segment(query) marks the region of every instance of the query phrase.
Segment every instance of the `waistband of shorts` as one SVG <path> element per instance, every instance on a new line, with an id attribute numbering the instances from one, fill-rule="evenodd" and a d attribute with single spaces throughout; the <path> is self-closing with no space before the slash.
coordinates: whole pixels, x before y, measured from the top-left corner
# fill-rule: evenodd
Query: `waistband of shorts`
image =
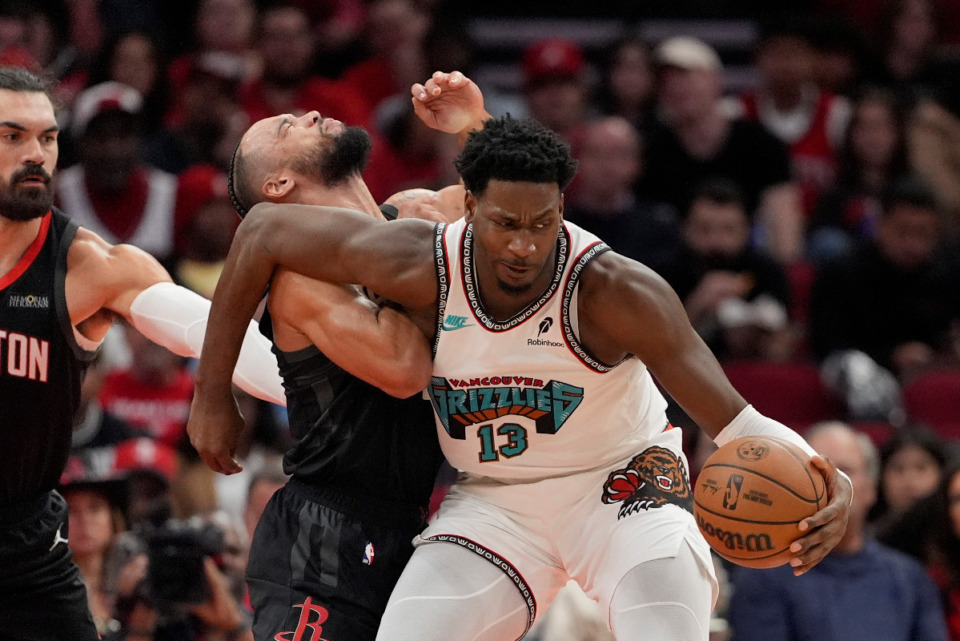
<path id="1" fill-rule="evenodd" d="M 316 502 L 327 505 L 359 520 L 392 527 L 421 529 L 425 524 L 428 510 L 425 506 L 352 495 L 337 487 L 323 486 L 307 483 L 296 478 L 291 478 L 286 485 L 289 490 Z"/>
<path id="2" fill-rule="evenodd" d="M 55 490 L 51 490 L 12 504 L 4 504 L 0 505 L 0 527 L 7 528 L 20 524 L 34 517 L 45 510 Z"/>

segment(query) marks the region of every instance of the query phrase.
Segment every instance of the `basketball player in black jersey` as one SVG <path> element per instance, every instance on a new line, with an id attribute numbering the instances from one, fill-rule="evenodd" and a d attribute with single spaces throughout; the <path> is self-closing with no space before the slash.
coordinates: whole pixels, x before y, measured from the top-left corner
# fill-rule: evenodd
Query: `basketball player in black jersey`
<path id="1" fill-rule="evenodd" d="M 4 441 L 0 449 L 0 637 L 6 641 L 85 641 L 99 638 L 87 605 L 86 593 L 68 547 L 65 499 L 55 491 L 69 455 L 73 420 L 80 401 L 80 384 L 86 367 L 116 316 L 124 317 L 154 340 L 183 355 L 199 353 L 196 337 L 185 336 L 187 327 L 199 327 L 201 340 L 209 303 L 171 283 L 169 275 L 153 257 L 129 245 L 111 245 L 52 207 L 52 176 L 58 157 L 58 127 L 48 88 L 42 80 L 21 68 L 0 68 L 0 432 Z M 275 361 L 266 348 L 255 355 L 246 383 L 263 382 L 258 395 L 282 402 Z"/>
<path id="2" fill-rule="evenodd" d="M 247 570 L 250 599 L 254 609 L 253 632 L 257 639 L 299 639 L 311 630 L 315 639 L 373 641 L 389 596 L 413 550 L 412 539 L 422 530 L 441 458 L 429 403 L 420 396 L 430 379 L 431 350 L 422 332 L 407 316 L 388 305 L 377 305 L 355 286 L 323 283 L 280 269 L 272 276 L 262 328 L 272 337 L 287 393 L 290 428 L 296 442 L 283 458 L 290 482 L 270 499 L 254 533 Z M 229 180 L 234 204 L 241 216 L 257 202 L 328 204 L 353 208 L 379 220 L 396 214 L 393 207 L 378 208 L 361 177 L 371 144 L 367 131 L 310 113 L 300 116 L 282 115 L 257 122 L 242 136 Z M 233 429 L 206 431 L 203 424 L 190 422 L 187 430 L 196 448 L 214 470 L 230 473 L 240 469 L 231 456 L 240 432 Z M 460 201 L 463 191 L 449 190 Z M 226 452 L 221 460 L 210 453 Z M 434 202 L 446 202 L 443 193 Z"/>

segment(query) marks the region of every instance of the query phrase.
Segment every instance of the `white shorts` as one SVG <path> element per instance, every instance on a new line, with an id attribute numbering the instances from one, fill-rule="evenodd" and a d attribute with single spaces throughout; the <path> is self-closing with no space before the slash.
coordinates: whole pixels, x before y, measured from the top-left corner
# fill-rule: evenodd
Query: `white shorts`
<path id="1" fill-rule="evenodd" d="M 718 591 L 709 547 L 698 531 L 692 515 L 692 497 L 679 429 L 671 429 L 652 439 L 644 449 L 632 457 L 614 465 L 562 477 L 508 484 L 488 478 L 463 477 L 454 485 L 426 530 L 414 541 L 417 546 L 441 541 L 462 545 L 501 567 L 512 579 L 528 603 L 530 624 L 547 609 L 567 580 L 574 579 L 592 599 L 596 599 L 606 614 L 615 589 L 628 570 L 643 562 L 675 556 L 686 540 L 711 579 L 714 602 Z M 701 581 L 700 576 L 691 576 L 690 581 Z"/>

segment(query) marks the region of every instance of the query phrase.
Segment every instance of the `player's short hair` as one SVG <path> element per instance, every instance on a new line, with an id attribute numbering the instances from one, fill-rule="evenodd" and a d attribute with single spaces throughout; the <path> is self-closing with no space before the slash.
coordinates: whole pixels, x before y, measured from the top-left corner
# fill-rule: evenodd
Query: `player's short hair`
<path id="1" fill-rule="evenodd" d="M 16 92 L 38 92 L 43 93 L 48 97 L 55 108 L 59 106 L 53 94 L 51 82 L 42 76 L 35 74 L 24 68 L 13 66 L 0 66 L 0 89 Z"/>
<path id="2" fill-rule="evenodd" d="M 556 183 L 562 191 L 567 187 L 576 173 L 577 161 L 571 157 L 570 147 L 554 132 L 532 119 L 514 119 L 508 115 L 488 120 L 483 129 L 471 132 L 464 147 L 455 164 L 463 180 L 465 188 L 476 196 L 482 195 L 491 180 L 540 183 Z"/>

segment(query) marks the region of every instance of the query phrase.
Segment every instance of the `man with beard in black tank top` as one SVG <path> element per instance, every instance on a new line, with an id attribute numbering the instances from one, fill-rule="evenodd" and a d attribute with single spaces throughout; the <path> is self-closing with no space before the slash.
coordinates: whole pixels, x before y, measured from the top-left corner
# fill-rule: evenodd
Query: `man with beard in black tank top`
<path id="1" fill-rule="evenodd" d="M 87 365 L 115 318 L 122 316 L 150 338 L 181 355 L 198 355 L 205 325 L 209 302 L 171 282 L 168 274 L 153 257 L 129 245 L 111 245 L 52 207 L 52 176 L 58 157 L 58 127 L 48 87 L 40 78 L 22 69 L 0 67 L 0 430 L 4 440 L 0 452 L 0 637 L 6 641 L 84 641 L 98 639 L 83 585 L 67 544 L 67 508 L 63 497 L 55 490 L 68 458 L 74 416 L 80 403 L 80 385 Z M 254 336 L 244 378 L 245 388 L 261 397 L 283 403 L 273 355 Z"/>
<path id="2" fill-rule="evenodd" d="M 323 283 L 281 269 L 272 276 L 262 328 L 273 340 L 286 390 L 290 428 L 295 440 L 283 463 L 292 480 L 271 498 L 255 530 L 246 576 L 254 612 L 253 632 L 257 639 L 299 639 L 309 632 L 316 638 L 373 641 L 387 600 L 413 550 L 412 540 L 424 527 L 433 485 L 442 459 L 429 404 L 420 394 L 431 378 L 431 350 L 422 327 L 432 330 L 432 318 L 412 319 L 395 307 L 354 286 Z M 302 116 L 282 115 L 256 122 L 242 138 L 234 158 L 229 184 L 234 205 L 241 215 L 260 201 L 336 205 L 355 208 L 379 219 L 396 217 L 397 209 L 388 205 L 378 208 L 361 177 L 371 144 L 368 132 L 310 112 Z M 191 421 L 187 426 L 191 441 L 212 469 L 226 474 L 240 470 L 232 455 L 242 426 Z M 453 213 L 462 207 L 463 189 L 459 185 L 436 193 L 430 201 L 441 212 Z"/>

